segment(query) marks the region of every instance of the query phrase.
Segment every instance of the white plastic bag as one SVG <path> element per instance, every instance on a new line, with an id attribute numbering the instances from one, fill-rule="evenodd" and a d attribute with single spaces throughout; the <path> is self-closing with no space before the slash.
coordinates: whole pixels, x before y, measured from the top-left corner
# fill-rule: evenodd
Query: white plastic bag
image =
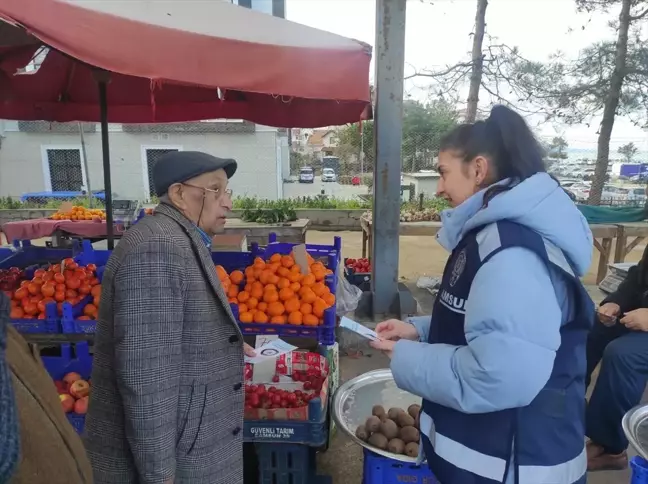
<path id="1" fill-rule="evenodd" d="M 362 290 L 358 287 L 351 284 L 344 276 L 344 270 L 342 264 L 338 269 L 338 281 L 336 293 L 336 315 L 341 316 L 347 314 L 356 310 L 362 295 Z"/>

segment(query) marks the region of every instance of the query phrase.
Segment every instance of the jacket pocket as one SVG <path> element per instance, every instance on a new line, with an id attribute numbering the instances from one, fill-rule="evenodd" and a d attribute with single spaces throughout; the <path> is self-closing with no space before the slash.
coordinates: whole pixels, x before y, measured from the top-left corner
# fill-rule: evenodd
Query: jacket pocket
<path id="1" fill-rule="evenodd" d="M 178 432 L 177 449 L 181 454 L 189 455 L 193 449 L 197 439 L 204 415 L 207 396 L 206 385 L 194 381 L 191 386 L 188 393 L 188 400 L 184 407 L 183 416 L 178 423 Z"/>

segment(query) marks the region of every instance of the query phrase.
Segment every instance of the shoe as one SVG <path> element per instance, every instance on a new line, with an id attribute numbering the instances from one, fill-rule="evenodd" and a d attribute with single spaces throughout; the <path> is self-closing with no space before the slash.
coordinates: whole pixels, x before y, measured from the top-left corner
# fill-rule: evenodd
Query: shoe
<path id="1" fill-rule="evenodd" d="M 587 445 L 588 463 L 587 470 L 590 472 L 623 470 L 628 467 L 628 459 L 627 452 L 625 451 L 619 454 L 611 454 L 605 453 L 601 447 L 595 444 Z"/>
<path id="2" fill-rule="evenodd" d="M 586 452 L 588 461 L 601 455 L 605 452 L 604 451 L 603 447 L 591 441 L 587 441 L 586 446 Z"/>

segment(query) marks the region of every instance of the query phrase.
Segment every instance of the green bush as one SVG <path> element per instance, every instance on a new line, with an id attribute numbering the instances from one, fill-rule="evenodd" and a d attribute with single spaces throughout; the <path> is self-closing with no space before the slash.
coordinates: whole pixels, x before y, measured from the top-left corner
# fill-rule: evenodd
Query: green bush
<path id="1" fill-rule="evenodd" d="M 0 197 L 0 209 L 58 209 L 64 201 L 62 200 L 50 200 L 42 202 L 31 201 L 31 200 L 25 202 L 9 197 Z M 74 199 L 66 200 L 74 205 L 89 208 L 91 203 L 87 197 L 80 197 Z M 93 198 L 92 202 L 93 208 L 104 208 L 104 201 L 99 199 Z"/>
<path id="2" fill-rule="evenodd" d="M 278 209 L 283 210 L 294 209 L 365 209 L 370 208 L 370 205 L 364 201 L 352 199 L 340 199 L 323 195 L 315 195 L 317 196 L 298 197 L 289 199 L 275 200 L 260 199 L 255 197 L 244 197 L 236 198 L 233 202 L 233 208 L 246 210 L 263 209 Z"/>

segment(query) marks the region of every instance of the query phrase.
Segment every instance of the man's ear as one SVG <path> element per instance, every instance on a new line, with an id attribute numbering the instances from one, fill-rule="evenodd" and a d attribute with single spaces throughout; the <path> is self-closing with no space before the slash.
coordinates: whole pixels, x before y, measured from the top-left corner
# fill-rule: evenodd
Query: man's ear
<path id="1" fill-rule="evenodd" d="M 186 207 L 186 203 L 184 197 L 184 192 L 181 184 L 172 184 L 168 190 L 167 195 L 172 204 L 178 208 L 182 209 Z"/>

